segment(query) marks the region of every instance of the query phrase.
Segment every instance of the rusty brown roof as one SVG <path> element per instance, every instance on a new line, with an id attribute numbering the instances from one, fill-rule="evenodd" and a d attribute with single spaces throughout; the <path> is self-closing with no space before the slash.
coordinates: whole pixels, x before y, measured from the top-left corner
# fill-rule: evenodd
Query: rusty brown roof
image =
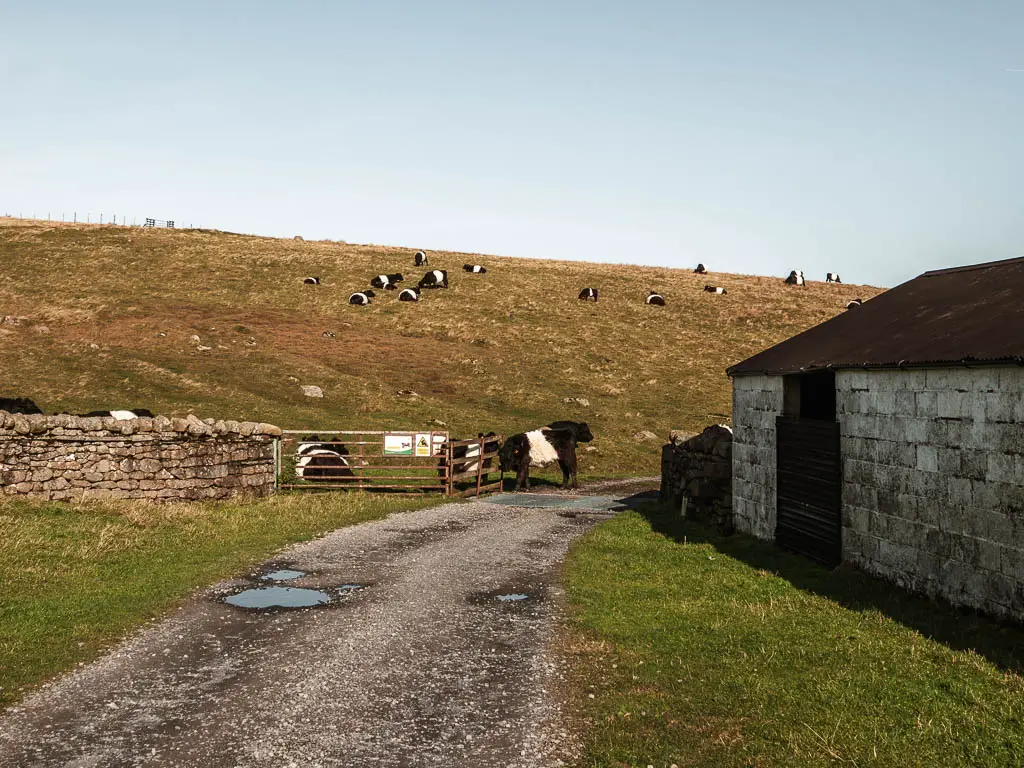
<path id="1" fill-rule="evenodd" d="M 729 375 L 794 373 L 811 370 L 853 368 L 886 368 L 996 364 L 1024 364 L 1024 258 L 1020 258 L 927 272 L 827 321 L 726 369 Z"/>

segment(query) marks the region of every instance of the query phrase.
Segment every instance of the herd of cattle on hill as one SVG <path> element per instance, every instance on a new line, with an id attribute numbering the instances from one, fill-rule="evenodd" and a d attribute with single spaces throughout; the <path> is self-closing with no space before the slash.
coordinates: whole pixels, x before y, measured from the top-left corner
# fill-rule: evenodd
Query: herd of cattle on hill
<path id="1" fill-rule="evenodd" d="M 377 295 L 374 289 L 399 290 L 399 283 L 404 282 L 404 275 L 399 273 L 377 275 L 370 280 L 370 288 L 352 293 L 348 301 L 349 305 L 368 306 Z M 401 289 L 397 300 L 405 302 L 416 302 L 420 300 L 423 289 L 449 288 L 449 278 L 447 270 L 430 270 L 424 274 L 415 287 Z M 803 270 L 792 270 L 784 280 L 786 284 L 806 287 Z M 582 301 L 590 301 L 597 303 L 599 299 L 599 290 L 594 287 L 585 287 L 579 293 L 577 298 Z M 650 291 L 644 301 L 646 305 L 665 306 L 666 301 L 663 295 L 655 291 Z M 477 264 L 464 264 L 462 270 L 470 274 L 487 274 L 487 268 Z M 414 254 L 414 266 L 428 266 L 429 258 L 422 249 Z M 718 295 L 724 295 L 728 293 L 726 288 L 705 283 L 702 291 Z M 321 277 L 311 276 L 303 279 L 305 285 L 321 285 Z M 840 275 L 830 272 L 826 276 L 825 283 L 841 283 Z M 701 262 L 694 270 L 694 274 L 708 274 L 705 265 Z M 864 303 L 859 299 L 855 299 L 846 305 L 847 310 Z"/>

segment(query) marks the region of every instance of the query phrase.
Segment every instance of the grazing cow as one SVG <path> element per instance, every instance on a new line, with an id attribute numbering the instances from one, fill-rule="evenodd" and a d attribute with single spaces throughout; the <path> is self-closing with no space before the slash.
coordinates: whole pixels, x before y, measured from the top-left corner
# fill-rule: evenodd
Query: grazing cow
<path id="1" fill-rule="evenodd" d="M 370 290 L 359 292 L 357 292 L 350 295 L 348 304 L 353 305 L 367 305 L 371 303 L 371 300 L 375 295 L 374 291 Z"/>
<path id="2" fill-rule="evenodd" d="M 649 305 L 665 306 L 665 300 L 663 296 L 651 290 L 645 300 L 645 303 Z"/>
<path id="3" fill-rule="evenodd" d="M 406 288 L 401 291 L 399 295 L 399 301 L 408 302 L 415 302 L 420 300 L 420 288 Z"/>
<path id="4" fill-rule="evenodd" d="M 707 274 L 707 269 L 703 263 L 699 263 L 694 270 L 694 274 Z"/>
<path id="5" fill-rule="evenodd" d="M 826 283 L 834 283 L 841 284 L 840 274 L 828 272 L 826 276 Z"/>
<path id="6" fill-rule="evenodd" d="M 418 284 L 418 288 L 449 288 L 448 275 L 447 270 L 433 270 L 426 273 L 421 279 Z"/>
<path id="7" fill-rule="evenodd" d="M 713 286 L 709 284 L 705 284 L 703 291 L 715 294 L 723 295 L 727 294 L 726 288 Z"/>
<path id="8" fill-rule="evenodd" d="M 486 268 L 480 265 L 476 265 L 464 264 L 463 270 L 470 273 L 479 274 L 483 274 L 487 272 Z"/>
<path id="9" fill-rule="evenodd" d="M 321 278 L 313 276 L 314 277 L 305 277 L 302 284 L 309 285 L 321 285 Z"/>
<path id="10" fill-rule="evenodd" d="M 789 276 L 784 281 L 786 284 L 803 286 L 806 287 L 803 270 L 792 270 Z"/>
<path id="11" fill-rule="evenodd" d="M 578 299 L 586 301 L 592 299 L 596 304 L 598 301 L 598 290 L 595 288 L 585 288 L 578 294 Z"/>
<path id="12" fill-rule="evenodd" d="M 89 412 L 85 414 L 79 414 L 80 416 L 89 417 L 112 417 L 120 421 L 132 420 L 138 418 L 153 418 L 154 414 L 150 410 L 142 408 L 137 408 L 130 410 L 97 410 Z"/>
<path id="13" fill-rule="evenodd" d="M 319 435 L 309 435 L 302 440 L 296 452 L 296 466 L 295 471 L 297 478 L 310 481 L 345 481 L 355 477 L 345 456 L 349 452 L 342 443 L 319 443 Z"/>
<path id="14" fill-rule="evenodd" d="M 400 272 L 393 274 L 382 274 L 372 278 L 370 282 L 372 287 L 393 290 L 398 288 L 397 283 L 403 281 L 403 276 Z"/>
<path id="15" fill-rule="evenodd" d="M 846 308 L 847 310 L 862 306 L 863 300 L 859 298 L 855 298 L 846 304 Z"/>
<path id="16" fill-rule="evenodd" d="M 42 414 L 43 412 L 34 401 L 28 398 L 0 398 L 0 411 L 3 411 L 14 414 L 22 414 L 27 415 Z"/>
<path id="17" fill-rule="evenodd" d="M 422 250 L 416 252 L 414 256 L 414 266 L 420 267 L 428 265 L 429 261 L 427 254 Z"/>
<path id="18" fill-rule="evenodd" d="M 577 443 L 592 440 L 593 436 L 586 424 L 581 422 L 557 421 L 543 428 L 511 436 L 503 443 L 499 452 L 499 460 L 502 471 L 516 472 L 516 490 L 529 490 L 529 468 L 542 467 L 557 462 L 563 474 L 563 488 L 578 488 L 576 448 Z"/>

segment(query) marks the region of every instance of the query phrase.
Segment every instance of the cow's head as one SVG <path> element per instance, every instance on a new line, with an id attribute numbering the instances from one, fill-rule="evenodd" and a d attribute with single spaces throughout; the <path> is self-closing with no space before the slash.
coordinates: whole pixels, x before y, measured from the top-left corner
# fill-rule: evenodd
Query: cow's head
<path id="1" fill-rule="evenodd" d="M 578 442 L 588 442 L 593 441 L 594 437 L 588 426 L 585 422 L 581 422 L 578 424 L 576 438 Z"/>

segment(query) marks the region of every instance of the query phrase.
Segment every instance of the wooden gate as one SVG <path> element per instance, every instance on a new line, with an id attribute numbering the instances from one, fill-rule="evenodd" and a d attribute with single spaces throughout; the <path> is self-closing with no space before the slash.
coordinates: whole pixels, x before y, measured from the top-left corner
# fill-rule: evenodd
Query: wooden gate
<path id="1" fill-rule="evenodd" d="M 346 490 L 368 490 L 392 493 L 439 492 L 447 495 L 476 496 L 501 488 L 503 477 L 498 468 L 497 453 L 502 439 L 499 435 L 452 442 L 447 431 L 390 431 L 284 430 L 275 447 L 276 487 L 282 490 L 317 491 Z M 495 471 L 500 475 L 496 481 L 489 476 Z"/>
<path id="2" fill-rule="evenodd" d="M 503 476 L 498 459 L 498 452 L 504 436 L 491 435 L 469 440 L 450 441 L 447 445 L 447 462 L 450 469 L 448 495 L 477 496 L 487 492 L 500 491 L 503 485 Z M 499 476 L 496 480 L 491 477 L 495 472 Z M 460 484 L 469 484 L 464 488 L 459 488 Z"/>
<path id="3" fill-rule="evenodd" d="M 841 485 L 840 430 L 838 422 L 780 417 L 776 419 L 777 439 L 777 520 L 775 538 L 779 545 L 830 566 L 838 565 L 841 560 Z"/>

